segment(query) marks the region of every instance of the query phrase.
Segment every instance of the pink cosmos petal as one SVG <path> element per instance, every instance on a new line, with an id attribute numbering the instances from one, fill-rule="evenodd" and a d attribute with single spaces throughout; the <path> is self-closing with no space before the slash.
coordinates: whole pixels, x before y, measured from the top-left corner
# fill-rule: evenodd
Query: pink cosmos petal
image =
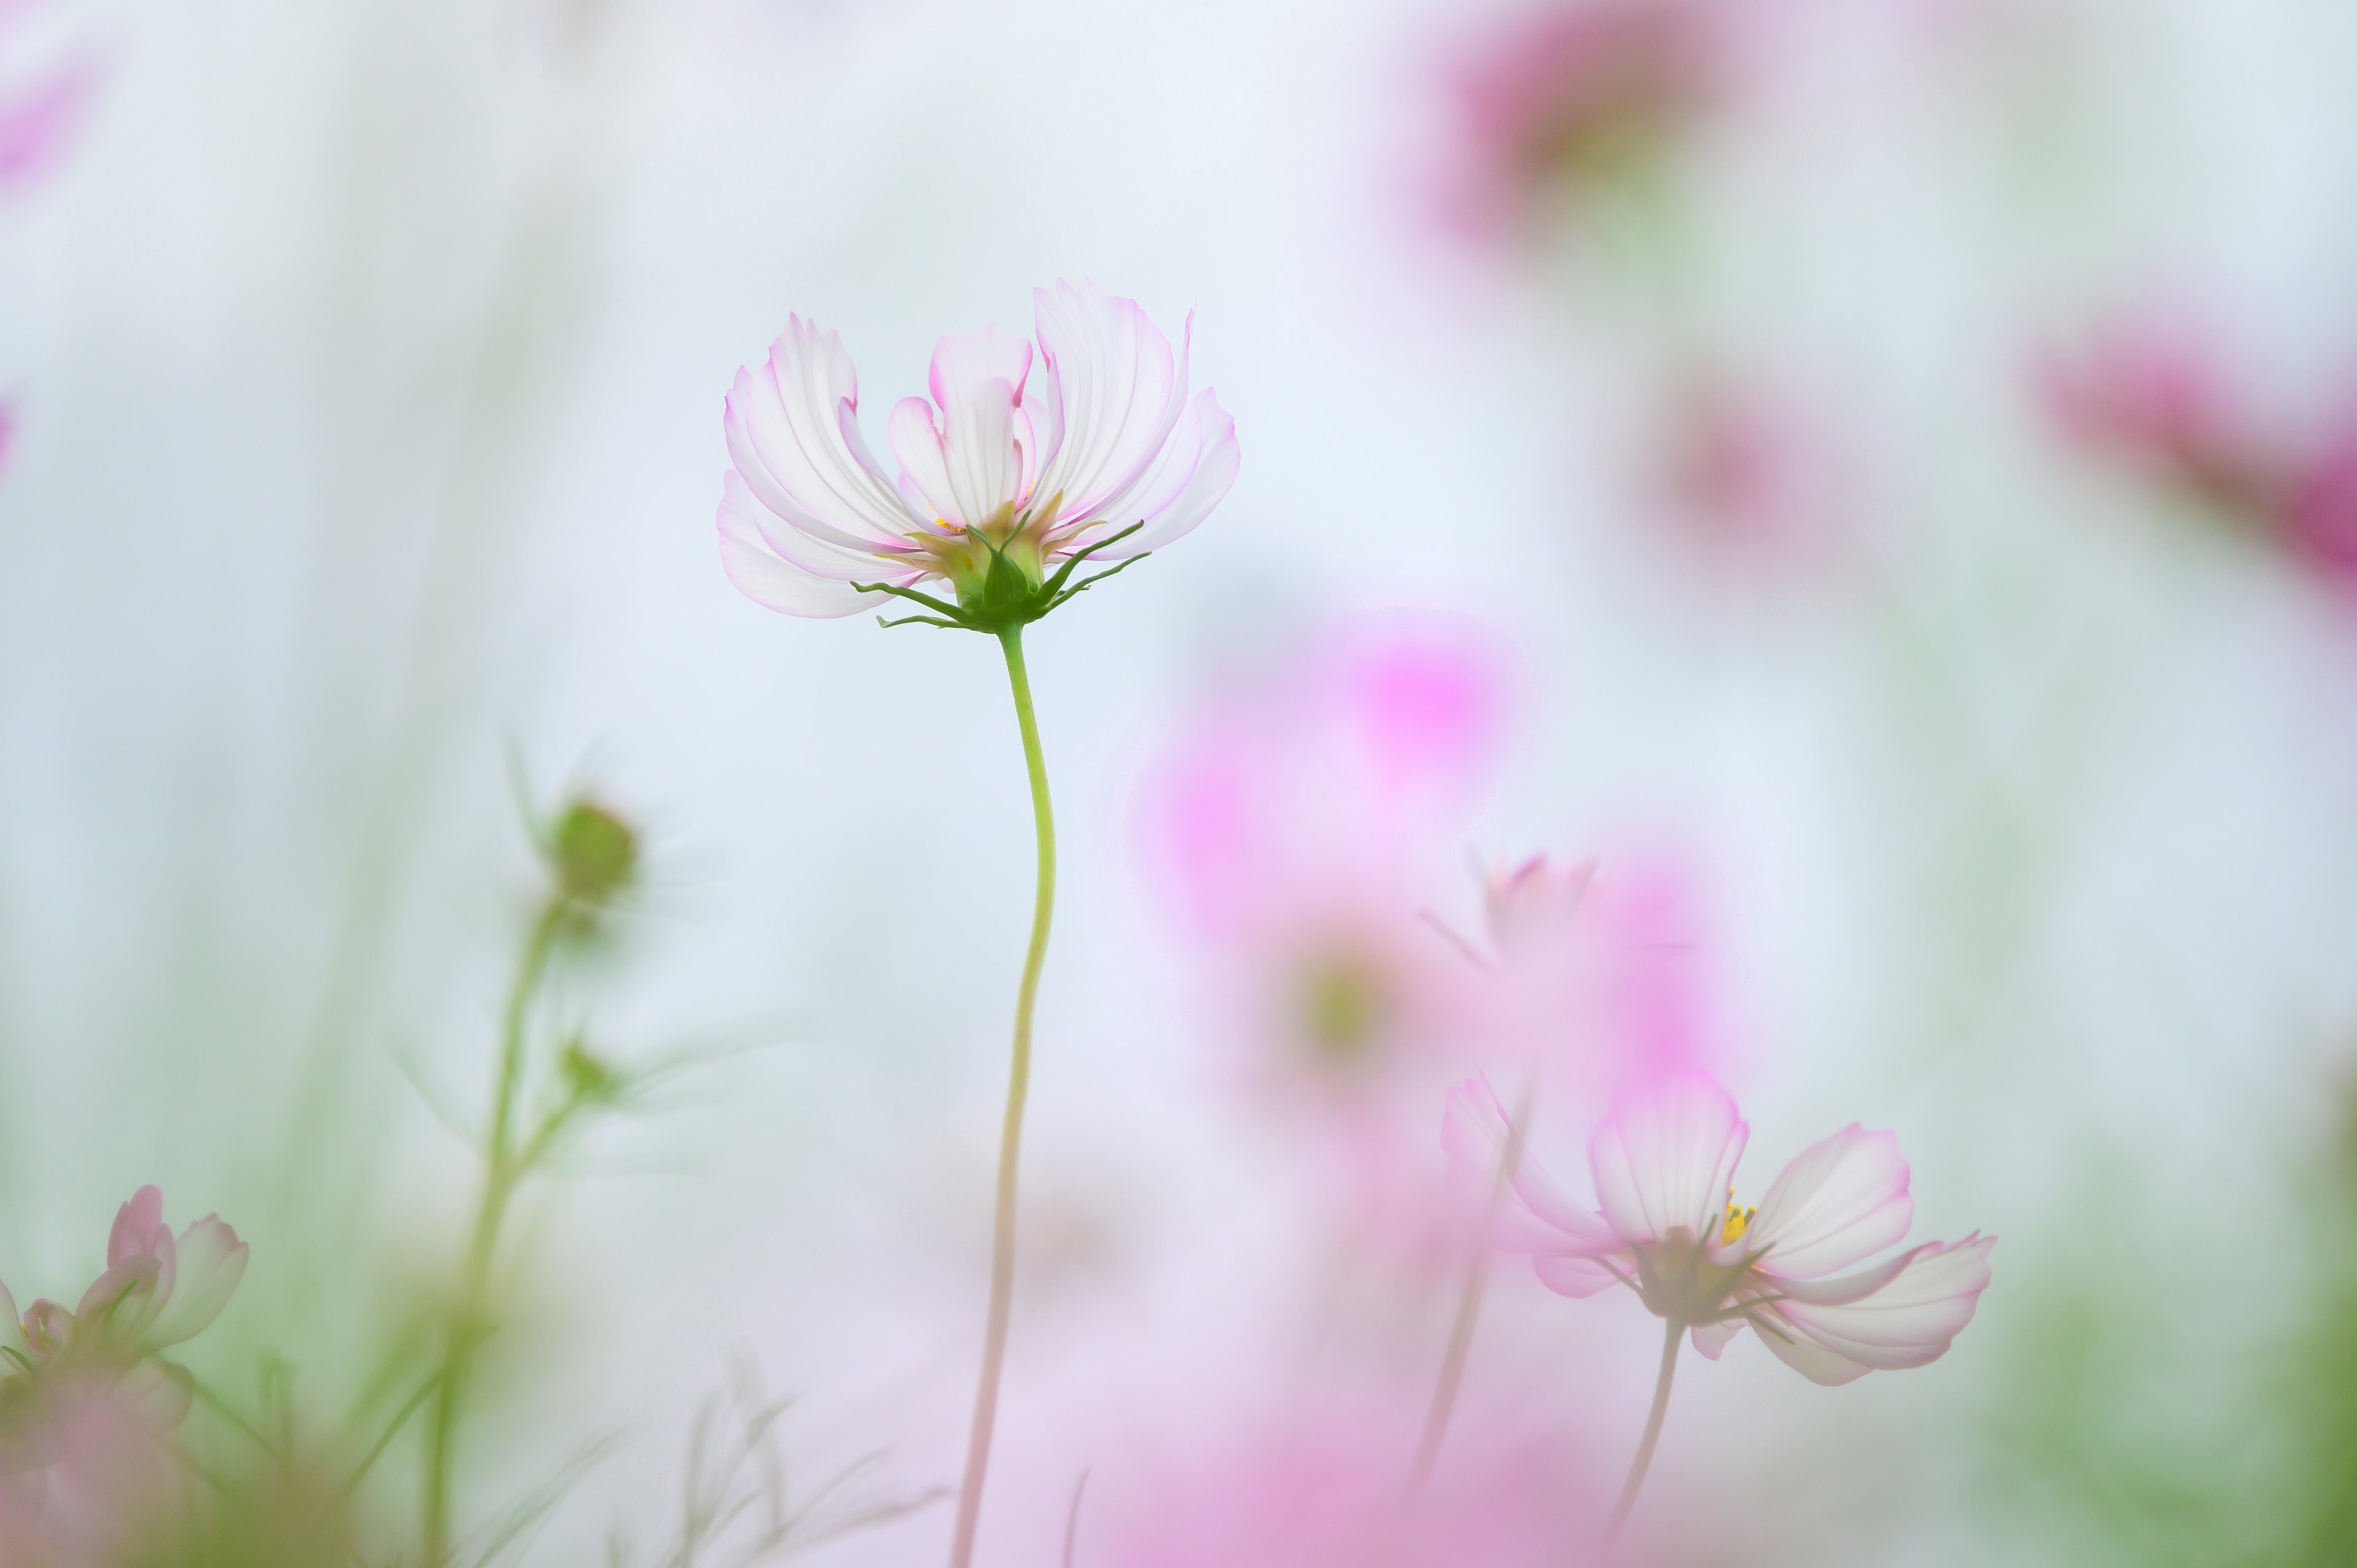
<path id="1" fill-rule="evenodd" d="M 4 1283 L 0 1283 L 0 1348 L 29 1357 L 30 1349 L 14 1298 Z M 0 1375 L 4 1375 L 8 1368 L 0 1364 Z"/>
<path id="2" fill-rule="evenodd" d="M 128 1347 L 145 1337 L 173 1289 L 172 1240 L 167 1234 L 159 1251 L 136 1255 L 108 1267 L 87 1289 L 73 1313 L 75 1322 L 102 1332 L 109 1341 Z"/>
<path id="3" fill-rule="evenodd" d="M 75 1316 L 55 1302 L 44 1298 L 36 1300 L 25 1313 L 22 1326 L 24 1334 L 36 1358 L 46 1358 L 63 1348 L 71 1338 L 75 1325 Z"/>
<path id="4" fill-rule="evenodd" d="M 1811 1280 L 1844 1269 L 1899 1241 L 1906 1233 L 1913 1219 L 1908 1165 L 1900 1154 L 1895 1133 L 1869 1133 L 1854 1123 L 1805 1149 L 1786 1166 L 1768 1190 L 1739 1244 L 1749 1253 L 1767 1252 L 1763 1265 L 1781 1276 Z"/>
<path id="5" fill-rule="evenodd" d="M 1034 462 L 1031 425 L 1019 406 L 1032 355 L 1031 344 L 989 329 L 943 338 L 935 348 L 929 381 L 940 414 L 921 398 L 905 399 L 895 407 L 890 424 L 890 445 L 903 469 L 902 499 L 959 527 L 980 526 L 1005 506 L 1024 501 Z"/>
<path id="6" fill-rule="evenodd" d="M 1689 1337 L 1694 1348 L 1706 1359 L 1716 1360 L 1719 1359 L 1726 1346 L 1746 1326 L 1745 1320 L 1738 1316 L 1713 1324 L 1696 1325 L 1690 1329 Z"/>
<path id="7" fill-rule="evenodd" d="M 825 580 L 786 562 L 766 541 L 758 523 L 764 511 L 739 473 L 732 469 L 724 477 L 724 494 L 716 517 L 720 553 L 726 576 L 740 592 L 769 609 L 807 618 L 833 618 L 855 614 L 877 598 L 852 589 L 848 583 Z M 879 580 L 899 582 L 909 575 L 890 573 L 878 563 L 876 573 Z"/>
<path id="8" fill-rule="evenodd" d="M 866 448 L 856 425 L 856 371 L 835 332 L 821 333 L 814 324 L 791 316 L 763 368 L 740 370 L 726 406 L 724 424 L 733 462 L 760 502 L 788 522 L 840 547 L 856 550 L 896 543 L 914 521 Z"/>
<path id="9" fill-rule="evenodd" d="M 1591 1139 L 1590 1163 L 1603 1215 L 1623 1240 L 1631 1242 L 1656 1242 L 1683 1229 L 1688 1240 L 1707 1240 L 1717 1231 L 1748 1133 L 1731 1098 L 1715 1081 L 1699 1073 L 1677 1073 L 1623 1093 Z"/>
<path id="10" fill-rule="evenodd" d="M 1443 1132 L 1444 1148 L 1468 1169 L 1493 1177 L 1504 1153 L 1512 1122 L 1485 1075 L 1469 1079 L 1449 1091 Z M 1548 1251 L 1555 1253 L 1567 1238 L 1577 1250 L 1595 1254 L 1620 1251 L 1620 1239 L 1597 1213 L 1581 1208 L 1526 1147 L 1517 1161 L 1513 1179 L 1514 1193 L 1527 1209 L 1558 1234 Z"/>
<path id="11" fill-rule="evenodd" d="M 1091 283 L 1077 287 L 1060 280 L 1053 288 L 1034 290 L 1037 335 L 1053 388 L 1051 408 L 1061 433 L 1053 455 L 1041 462 L 1037 485 L 1041 495 L 1061 493 L 1064 516 L 1085 517 L 1130 489 L 1160 451 L 1181 411 L 1186 380 L 1185 336 L 1176 364 L 1167 339 L 1135 301 L 1109 296 Z"/>
<path id="12" fill-rule="evenodd" d="M 1574 1299 L 1590 1296 L 1634 1276 L 1625 1259 L 1613 1260 L 1620 1272 L 1617 1275 L 1600 1256 L 1558 1254 L 1534 1256 L 1534 1270 L 1542 1283 L 1555 1293 Z"/>
<path id="13" fill-rule="evenodd" d="M 1105 521 L 1114 530 L 1142 520 L 1147 524 L 1137 534 L 1097 553 L 1098 557 L 1114 562 L 1163 547 L 1192 531 L 1223 499 L 1240 472 L 1241 456 L 1232 417 L 1218 405 L 1215 392 L 1207 388 L 1193 399 L 1157 465 L 1140 484 L 1146 498 L 1136 508 L 1110 512 Z"/>
<path id="14" fill-rule="evenodd" d="M 177 1279 L 168 1299 L 148 1329 L 146 1338 L 150 1348 L 159 1348 L 185 1342 L 210 1325 L 219 1316 L 241 1281 L 247 1265 L 249 1249 L 217 1215 L 210 1215 L 183 1230 L 177 1242 Z"/>
<path id="15" fill-rule="evenodd" d="M 1028 424 L 1015 405 L 1015 391 L 1004 381 L 994 381 L 966 391 L 955 413 L 936 420 L 934 410 L 923 398 L 907 398 L 895 405 L 888 426 L 891 446 L 903 469 L 901 490 L 904 499 L 934 514 L 955 528 L 977 527 L 990 520 L 1003 506 L 1021 500 L 1025 462 L 1017 443 L 1028 441 Z"/>
<path id="16" fill-rule="evenodd" d="M 1763 1322 L 1759 1327 L 1760 1337 L 1778 1359 L 1820 1386 L 1839 1386 L 1851 1382 L 1875 1369 L 1804 1338 L 1799 1338 Z"/>
<path id="17" fill-rule="evenodd" d="M 1910 1254 L 1904 1267 L 1878 1292 L 1846 1305 L 1822 1305 L 1789 1299 L 1767 1306 L 1792 1331 L 1822 1350 L 1867 1370 L 1921 1367 L 1944 1354 L 1955 1335 L 1970 1321 L 1991 1276 L 1987 1258 L 1996 1238 L 1975 1235 L 1953 1244 L 1931 1243 Z M 1787 1360 L 1814 1378 L 1809 1367 L 1787 1355 Z"/>
<path id="18" fill-rule="evenodd" d="M 170 1234 L 162 1219 L 163 1199 L 159 1188 L 152 1185 L 141 1187 L 119 1210 L 110 1231 L 107 1257 L 110 1265 L 118 1264 L 134 1258 L 156 1252 Z"/>

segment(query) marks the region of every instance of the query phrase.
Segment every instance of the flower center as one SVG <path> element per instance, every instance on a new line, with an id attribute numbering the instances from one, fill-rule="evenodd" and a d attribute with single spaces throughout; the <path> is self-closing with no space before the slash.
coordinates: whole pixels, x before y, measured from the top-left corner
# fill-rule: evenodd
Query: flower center
<path id="1" fill-rule="evenodd" d="M 1720 1245 L 1730 1245 L 1744 1236 L 1757 1213 L 1757 1206 L 1738 1207 L 1734 1200 L 1734 1190 L 1730 1186 L 1726 1213 L 1721 1230 Z"/>

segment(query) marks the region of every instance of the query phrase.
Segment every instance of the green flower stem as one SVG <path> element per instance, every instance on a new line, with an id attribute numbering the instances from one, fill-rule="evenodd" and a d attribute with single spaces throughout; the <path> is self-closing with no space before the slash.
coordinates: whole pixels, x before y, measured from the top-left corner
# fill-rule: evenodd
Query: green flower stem
<path id="1" fill-rule="evenodd" d="M 1663 1354 L 1651 1411 L 1633 1463 L 1607 1525 L 1607 1540 L 1617 1537 L 1627 1520 L 1650 1466 L 1664 1420 L 1674 1369 L 1685 1325 L 1674 1317 L 1667 1320 Z"/>
<path id="2" fill-rule="evenodd" d="M 425 1489 L 424 1565 L 439 1568 L 448 1561 L 450 1483 L 454 1448 L 466 1385 L 482 1333 L 491 1268 L 509 1201 L 521 1173 L 513 1147 L 513 1124 L 522 1073 L 527 1020 L 571 903 L 562 892 L 553 895 L 535 923 L 511 988 L 504 1014 L 493 1112 L 488 1133 L 485 1176 L 438 1377 L 428 1440 Z"/>
<path id="3" fill-rule="evenodd" d="M 967 1568 L 972 1557 L 983 1488 L 987 1468 L 1009 1321 L 1015 1258 L 1019 1151 L 1030 1069 L 1031 1042 L 1037 994 L 1048 947 L 1053 910 L 1056 867 L 1054 826 L 1048 780 L 1021 643 L 1019 625 L 1000 632 L 1026 758 L 1038 846 L 1037 886 L 1029 942 L 1019 984 L 1013 1035 L 1012 1056 L 996 1181 L 991 1282 L 984 1352 L 958 1507 L 951 1568 Z"/>
<path id="4" fill-rule="evenodd" d="M 1527 1079 L 1520 1093 L 1476 1241 L 1439 1373 L 1405 1487 L 1406 1499 L 1415 1501 L 1426 1487 L 1453 1412 L 1482 1308 L 1489 1269 L 1490 1246 L 1498 1214 L 1520 1164 L 1536 1084 Z"/>

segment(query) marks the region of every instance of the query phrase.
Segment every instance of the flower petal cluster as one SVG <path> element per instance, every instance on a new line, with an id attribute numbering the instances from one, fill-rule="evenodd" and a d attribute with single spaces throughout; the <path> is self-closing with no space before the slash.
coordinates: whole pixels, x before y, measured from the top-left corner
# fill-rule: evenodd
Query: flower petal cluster
<path id="1" fill-rule="evenodd" d="M 1513 1176 L 1520 1206 L 1536 1224 L 1521 1231 L 1541 1281 L 1557 1293 L 1580 1298 L 1624 1283 L 1657 1316 L 1688 1330 L 1695 1349 L 1713 1359 L 1748 1326 L 1787 1364 L 1819 1384 L 1840 1385 L 1874 1370 L 1921 1367 L 1939 1358 L 1971 1318 L 1990 1276 L 1987 1257 L 1996 1239 L 1975 1234 L 1954 1243 L 1927 1242 L 1869 1264 L 1867 1261 L 1902 1240 L 1913 1219 L 1908 1169 L 1892 1133 L 1850 1125 L 1801 1152 L 1775 1179 L 1755 1209 L 1733 1204 L 1734 1178 L 1749 1133 L 1731 1097 L 1706 1074 L 1676 1072 L 1622 1094 L 1591 1135 L 1588 1159 L 1599 1207 L 1581 1207 L 1526 1155 Z M 1507 1117 L 1486 1079 L 1474 1079 L 1452 1091 L 1443 1136 L 1454 1159 L 1494 1167 L 1507 1139 Z"/>
<path id="2" fill-rule="evenodd" d="M 1727 93 L 1736 45 L 1733 25 L 1743 10 L 1717 0 L 1558 0 L 1489 31 L 1468 50 L 1447 81 L 1457 121 L 1450 166 L 1445 170 L 1441 193 L 1446 217 L 1476 234 L 1512 229 L 1541 209 L 1550 191 L 1609 182 L 1656 157 L 1717 106 Z"/>
<path id="3" fill-rule="evenodd" d="M 2357 584 L 2357 406 L 2342 405 L 2319 419 L 2300 421 L 2263 414 L 2247 390 L 2239 386 L 2216 337 L 2183 317 L 2147 311 L 2125 314 L 2103 324 L 2074 349 L 2047 354 L 2039 366 L 2039 389 L 2054 425 L 2080 448 L 2140 475 L 2276 547 L 2325 580 Z"/>
<path id="4" fill-rule="evenodd" d="M 110 1231 L 106 1266 L 71 1311 L 53 1300 L 37 1299 L 19 1318 L 7 1287 L 0 1284 L 0 1352 L 6 1368 L 0 1379 L 0 1407 L 6 1429 L 0 1468 L 22 1469 L 41 1465 L 48 1408 L 63 1391 L 103 1388 L 142 1408 L 158 1427 L 176 1426 L 188 1408 L 190 1394 L 185 1375 L 158 1354 L 198 1335 L 217 1318 L 243 1276 L 249 1249 L 219 1217 L 209 1215 L 176 1233 L 163 1221 L 161 1191 L 149 1185 L 123 1205 Z"/>
<path id="5" fill-rule="evenodd" d="M 757 603 L 791 615 L 835 618 L 899 596 L 920 600 L 949 623 L 993 632 L 1037 618 L 1087 584 L 1071 584 L 1071 569 L 1085 560 L 1124 564 L 1181 536 L 1203 520 L 1232 485 L 1241 461 L 1232 422 L 1210 389 L 1189 394 L 1188 363 L 1191 317 L 1176 349 L 1135 301 L 1063 282 L 1035 292 L 1036 343 L 990 330 L 942 338 L 931 359 L 928 397 L 909 396 L 892 409 L 888 435 L 898 474 L 888 474 L 861 435 L 856 371 L 838 336 L 793 316 L 763 366 L 740 369 L 724 407 L 730 462 L 717 519 L 722 559 L 732 582 Z M 926 584 L 946 585 L 954 605 L 924 594 Z"/>

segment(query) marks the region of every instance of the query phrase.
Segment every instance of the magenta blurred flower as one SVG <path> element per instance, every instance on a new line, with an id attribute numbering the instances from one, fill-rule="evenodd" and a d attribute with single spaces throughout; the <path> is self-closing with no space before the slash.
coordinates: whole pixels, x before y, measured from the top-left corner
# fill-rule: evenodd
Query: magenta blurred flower
<path id="1" fill-rule="evenodd" d="M 97 83 L 98 72 L 86 59 L 60 65 L 50 65 L 27 74 L 11 70 L 0 76 L 0 192 L 28 187 L 51 170 L 62 156 Z M 5 33 L 31 5 L 30 0 L 0 0 L 0 33 Z"/>
<path id="2" fill-rule="evenodd" d="M 1467 968 L 1421 920 L 1501 743 L 1505 701 L 1497 660 L 1479 640 L 1455 628 L 1401 623 L 1349 627 L 1323 637 L 1283 667 L 1227 689 L 1206 706 L 1154 772 L 1146 789 L 1141 829 L 1152 880 L 1215 974 L 1222 1026 L 1240 1030 L 1270 1080 L 1347 1099 L 1377 1089 L 1404 1062 L 1460 1045 Z"/>
<path id="3" fill-rule="evenodd" d="M 1706 1074 L 1673 1073 L 1623 1094 L 1590 1137 L 1589 1162 L 1601 1212 L 1577 1206 L 1527 1154 L 1513 1176 L 1520 1205 L 1551 1234 L 1531 1243 L 1538 1277 L 1554 1291 L 1577 1298 L 1623 1283 L 1710 1359 L 1749 1325 L 1778 1357 L 1815 1382 L 1836 1386 L 1877 1369 L 1921 1367 L 1939 1358 L 1972 1316 L 1988 1278 L 1993 1237 L 1921 1244 L 1855 1273 L 1841 1274 L 1903 1238 L 1913 1217 L 1908 1170 L 1893 1135 L 1851 1125 L 1803 1151 L 1777 1177 L 1756 1209 L 1735 1205 L 1733 1178 L 1749 1133 L 1730 1096 Z M 1494 1165 L 1507 1137 L 1507 1120 L 1486 1079 L 1472 1079 L 1452 1092 L 1445 1136 L 1458 1159 Z"/>
<path id="4" fill-rule="evenodd" d="M 1123 563 L 1175 540 L 1201 521 L 1232 485 L 1240 462 L 1232 422 L 1209 389 L 1189 396 L 1187 360 L 1192 317 L 1177 353 L 1135 302 L 1062 282 L 1035 293 L 1039 376 L 1033 378 L 1034 344 L 991 330 L 942 338 L 932 357 L 927 398 L 902 399 L 888 422 L 897 480 L 874 459 L 858 428 L 856 372 L 837 335 L 793 317 L 762 368 L 739 370 L 723 418 L 731 458 L 717 521 L 723 562 L 733 582 L 758 603 L 791 615 L 834 618 L 886 602 L 880 584 L 914 598 L 924 583 L 948 584 L 956 603 L 921 599 L 953 623 L 991 630 L 1035 618 L 1086 584 L 1068 585 L 1071 568 L 1086 558 Z"/>
<path id="5" fill-rule="evenodd" d="M 1082 1552 L 1077 1560 L 1116 1568 L 1571 1568 L 1603 1559 L 1582 1546 L 1596 1535 L 1585 1471 L 1560 1444 L 1520 1432 L 1509 1422 L 1477 1417 L 1462 1423 L 1451 1461 L 1419 1496 L 1403 1498 L 1404 1468 L 1415 1429 L 1404 1412 L 1357 1408 L 1332 1410 L 1225 1434 L 1200 1459 L 1157 1474 L 1145 1506 L 1114 1520 L 1108 1550 Z"/>
<path id="6" fill-rule="evenodd" d="M 1851 518 L 1850 466 L 1829 433 L 1834 421 L 1813 415 L 1790 389 L 1718 369 L 1682 375 L 1663 400 L 1654 453 L 1654 489 L 1666 520 L 1700 557 L 1753 578 L 1761 568 L 1805 568 L 1837 553 Z"/>
<path id="7" fill-rule="evenodd" d="M 2298 428 L 2263 415 L 2239 383 L 2217 338 L 2184 319 L 2143 313 L 2108 321 L 2073 351 L 2047 353 L 2038 365 L 2039 388 L 2050 415 L 2061 434 L 2094 456 L 2136 470 L 2148 481 L 2198 503 L 2220 518 L 2273 544 L 2330 580 L 2357 583 L 2357 403 Z"/>
<path id="8" fill-rule="evenodd" d="M 1560 866 L 1540 854 L 1490 874 L 1484 897 L 1486 944 L 1463 944 L 1483 973 L 1476 1003 L 1487 1023 L 1481 1033 L 1490 1063 L 1537 1074 L 1553 1084 L 1609 1092 L 1639 1079 L 1716 1059 L 1718 1044 L 1709 1021 L 1694 896 L 1687 878 L 1664 862 L 1620 861 L 1604 871 L 1594 859 Z"/>
<path id="9" fill-rule="evenodd" d="M 1440 194 L 1444 217 L 1473 234 L 1493 236 L 1521 227 L 1554 196 L 1611 182 L 1656 162 L 1721 102 L 1734 59 L 1738 8 L 1720 0 L 1555 0 L 1492 27 L 1471 44 L 1446 81 L 1454 123 L 1444 156 Z"/>

